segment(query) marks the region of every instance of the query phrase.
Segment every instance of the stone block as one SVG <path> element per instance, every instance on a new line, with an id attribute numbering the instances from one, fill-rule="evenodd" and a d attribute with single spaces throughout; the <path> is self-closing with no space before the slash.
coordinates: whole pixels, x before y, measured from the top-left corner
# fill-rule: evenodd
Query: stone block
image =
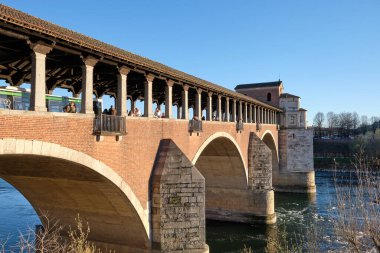
<path id="1" fill-rule="evenodd" d="M 153 249 L 165 252 L 174 251 L 202 249 L 206 249 L 205 238 L 205 222 L 204 217 L 205 209 L 204 194 L 205 182 L 203 177 L 174 143 L 170 140 L 162 140 L 160 146 L 151 178 L 152 184 L 152 201 L 155 211 L 151 212 L 153 223 L 152 222 L 153 240 Z M 198 194 L 198 197 L 193 196 L 194 192 Z"/>

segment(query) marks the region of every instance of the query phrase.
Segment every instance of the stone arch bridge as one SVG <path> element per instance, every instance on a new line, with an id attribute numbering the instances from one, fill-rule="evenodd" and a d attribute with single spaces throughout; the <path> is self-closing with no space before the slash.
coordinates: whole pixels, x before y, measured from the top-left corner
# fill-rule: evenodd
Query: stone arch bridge
<path id="1" fill-rule="evenodd" d="M 170 252 L 208 252 L 205 237 L 205 218 L 250 223 L 257 222 L 272 224 L 276 221 L 272 177 L 279 177 L 278 134 L 277 115 L 281 110 L 254 99 L 95 40 L 2 5 L 0 5 L 0 77 L 12 86 L 31 83 L 29 110 L 0 109 L 0 177 L 13 185 L 29 200 L 39 215 L 46 211 L 66 225 L 72 225 L 78 212 L 91 226 L 90 240 L 102 247 L 122 252 L 149 252 L 153 251 Z M 67 89 L 81 96 L 81 113 L 64 113 L 47 111 L 46 96 L 58 87 Z M 94 114 L 93 96 L 100 97 L 104 94 L 112 94 L 116 99 L 117 115 L 108 116 Z M 144 117 L 127 117 L 127 101 L 131 100 L 131 111 L 137 99 L 144 100 Z M 165 106 L 165 118 L 153 118 L 153 103 Z M 312 175 L 306 174 L 297 178 L 303 187 Z M 189 107 L 199 119 L 189 120 Z M 172 106 L 179 108 L 177 118 L 172 115 Z M 206 120 L 199 120 L 204 113 Z"/>

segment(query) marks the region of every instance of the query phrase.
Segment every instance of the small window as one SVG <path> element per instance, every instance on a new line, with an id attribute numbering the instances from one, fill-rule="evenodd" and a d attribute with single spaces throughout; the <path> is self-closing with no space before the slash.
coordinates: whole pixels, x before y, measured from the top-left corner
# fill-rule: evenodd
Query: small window
<path id="1" fill-rule="evenodd" d="M 271 101 L 271 93 L 268 93 L 267 96 L 267 101 Z"/>

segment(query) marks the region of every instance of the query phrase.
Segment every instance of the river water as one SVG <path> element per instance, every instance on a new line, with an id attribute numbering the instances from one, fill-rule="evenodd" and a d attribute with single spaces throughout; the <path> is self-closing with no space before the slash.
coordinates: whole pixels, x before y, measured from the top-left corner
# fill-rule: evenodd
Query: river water
<path id="1" fill-rule="evenodd" d="M 208 221 L 206 230 L 207 236 L 207 242 L 210 247 L 210 252 L 241 252 L 244 246 L 249 247 L 255 252 L 264 252 L 267 237 L 274 234 L 278 228 L 281 231 L 285 230 L 290 238 L 295 234 L 305 234 L 308 228 L 307 224 L 311 221 L 318 221 L 319 226 L 324 228 L 323 236 L 318 238 L 318 242 L 324 252 L 333 247 L 337 247 L 336 243 L 332 242 L 332 226 L 330 220 L 330 209 L 335 209 L 334 205 L 336 202 L 334 195 L 335 191 L 333 176 L 333 172 L 317 172 L 316 177 L 317 193 L 312 195 L 302 194 L 293 194 L 275 193 L 275 206 L 277 217 L 277 224 L 273 226 L 236 224 L 220 222 Z M 19 233 L 25 233 L 28 227 L 34 228 L 34 226 L 40 222 L 33 208 L 23 196 L 13 187 L 0 179 L 0 240 L 8 239 L 8 245 L 15 245 Z"/>

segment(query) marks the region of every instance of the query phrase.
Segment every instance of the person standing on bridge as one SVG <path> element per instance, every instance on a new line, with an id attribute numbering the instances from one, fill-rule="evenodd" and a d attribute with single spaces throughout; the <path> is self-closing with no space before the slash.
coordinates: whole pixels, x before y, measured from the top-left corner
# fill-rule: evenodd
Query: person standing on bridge
<path id="1" fill-rule="evenodd" d="M 134 110 L 134 116 L 136 117 L 140 117 L 141 115 L 141 114 L 140 110 L 136 107 Z"/>
<path id="2" fill-rule="evenodd" d="M 76 113 L 76 106 L 74 102 L 70 102 L 70 111 L 68 112 L 72 113 Z"/>
<path id="3" fill-rule="evenodd" d="M 162 114 L 160 109 L 157 105 L 157 107 L 154 113 L 154 117 L 157 118 L 161 118 Z"/>
<path id="4" fill-rule="evenodd" d="M 68 104 L 63 108 L 63 112 L 67 113 L 71 113 L 70 112 L 71 109 L 69 104 Z"/>

